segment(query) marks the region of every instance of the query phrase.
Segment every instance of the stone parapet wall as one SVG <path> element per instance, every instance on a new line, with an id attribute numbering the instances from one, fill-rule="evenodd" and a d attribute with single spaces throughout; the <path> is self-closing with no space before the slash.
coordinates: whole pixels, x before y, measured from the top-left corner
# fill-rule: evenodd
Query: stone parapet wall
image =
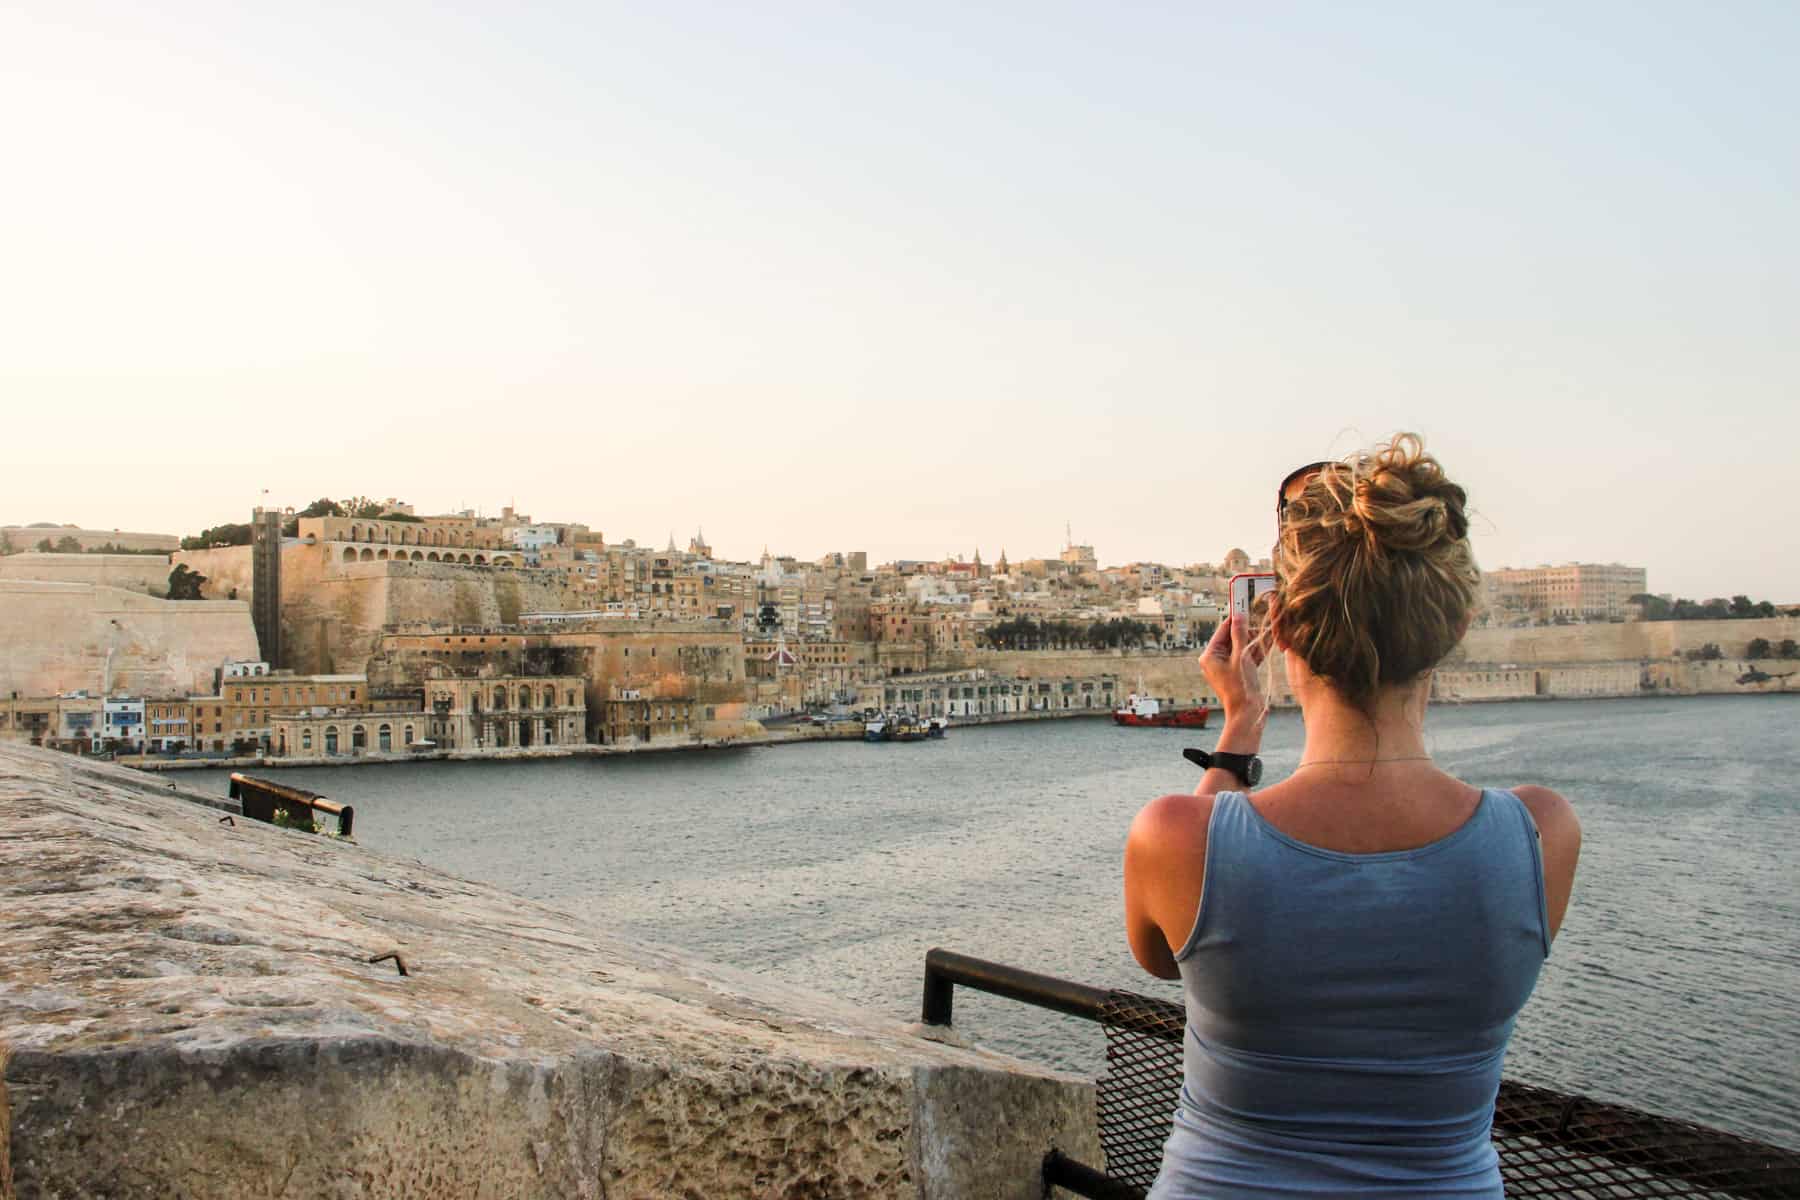
<path id="1" fill-rule="evenodd" d="M 7 869 L 0 880 L 0 1164 L 10 1159 L 18 1195 L 513 1197 L 894 1197 L 906 1200 L 1037 1200 L 1041 1157 L 1052 1145 L 1083 1161 L 1099 1162 L 1092 1084 L 982 1051 L 926 1041 L 899 1021 L 668 950 L 628 942 L 570 914 L 344 842 L 258 824 L 184 802 L 166 780 L 28 748 L 0 746 L 0 826 L 8 831 Z M 409 973 L 371 958 L 398 951 Z"/>
<path id="2" fill-rule="evenodd" d="M 32 552 L 0 556 L 0 580 L 29 580 L 94 584 L 125 589 L 159 597 L 166 595 L 171 565 L 168 555 L 52 554 Z"/>

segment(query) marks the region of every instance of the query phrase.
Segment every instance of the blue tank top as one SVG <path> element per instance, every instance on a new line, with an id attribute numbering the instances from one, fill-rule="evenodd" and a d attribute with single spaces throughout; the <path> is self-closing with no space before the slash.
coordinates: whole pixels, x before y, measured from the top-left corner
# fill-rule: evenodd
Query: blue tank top
<path id="1" fill-rule="evenodd" d="M 1176 955 L 1185 993 L 1184 1082 L 1152 1200 L 1195 1197 L 1414 1196 L 1499 1198 L 1503 1193 L 1489 1133 L 1507 1041 L 1550 948 L 1536 825 L 1522 802 L 1509 791 L 1486 790 L 1469 821 L 1439 841 L 1411 850 L 1364 854 L 1340 853 L 1299 842 L 1271 826 L 1242 793 L 1218 793 L 1209 826 L 1202 899 L 1191 935 Z"/>

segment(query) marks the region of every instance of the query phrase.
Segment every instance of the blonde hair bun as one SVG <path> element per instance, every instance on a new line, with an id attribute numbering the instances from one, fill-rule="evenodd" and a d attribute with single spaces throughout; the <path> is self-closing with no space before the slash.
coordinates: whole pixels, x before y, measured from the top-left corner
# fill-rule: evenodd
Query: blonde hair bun
<path id="1" fill-rule="evenodd" d="M 1480 578 L 1469 542 L 1465 490 L 1450 480 L 1416 433 L 1400 433 L 1384 444 L 1329 465 L 1311 477 L 1285 507 L 1275 563 L 1282 583 L 1274 631 L 1280 642 L 1355 704 L 1369 708 L 1381 687 L 1410 682 L 1435 666 L 1459 642 L 1479 593 Z"/>

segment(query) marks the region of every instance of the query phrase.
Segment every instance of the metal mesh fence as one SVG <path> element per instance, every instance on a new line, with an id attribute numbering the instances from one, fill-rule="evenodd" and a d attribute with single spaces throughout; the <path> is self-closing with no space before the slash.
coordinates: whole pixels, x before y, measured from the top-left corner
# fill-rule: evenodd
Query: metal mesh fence
<path id="1" fill-rule="evenodd" d="M 1795 1200 L 1800 1197 L 1800 1154 L 1685 1122 L 1510 1081 L 1503 1083 L 1495 1110 L 1494 1140 L 1508 1197 L 1570 1197 L 1576 1200 L 1631 1200 L 1666 1197 L 1712 1200 Z M 1181 1045 L 1186 1022 L 1180 1005 L 1127 992 L 1113 991 L 1097 1014 L 1107 1036 L 1107 1072 L 1097 1083 L 1098 1122 L 1108 1176 L 1146 1190 L 1156 1177 L 1182 1078 Z"/>

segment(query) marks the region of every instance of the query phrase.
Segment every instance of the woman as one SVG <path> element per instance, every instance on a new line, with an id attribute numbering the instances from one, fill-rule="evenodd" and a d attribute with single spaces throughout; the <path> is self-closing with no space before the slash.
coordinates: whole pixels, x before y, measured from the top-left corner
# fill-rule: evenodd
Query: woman
<path id="1" fill-rule="evenodd" d="M 1182 980 L 1186 999 L 1185 1080 L 1153 1197 L 1375 1196 L 1501 1197 L 1502 1189 L 1489 1132 L 1505 1046 L 1568 905 L 1580 842 L 1580 827 L 1566 800 L 1548 788 L 1477 789 L 1433 764 L 1421 730 L 1432 670 L 1465 634 L 1480 582 L 1467 537 L 1465 496 L 1410 434 L 1372 451 L 1295 472 L 1278 494 L 1279 537 L 1266 637 L 1283 651 L 1288 681 L 1305 719 L 1304 751 L 1292 776 L 1251 796 L 1267 705 L 1257 672 L 1264 656 L 1241 615 L 1220 626 L 1199 661 L 1225 712 L 1218 751 L 1194 795 L 1167 795 L 1148 804 L 1132 823 L 1125 854 L 1126 928 L 1135 959 L 1155 976 Z"/>

